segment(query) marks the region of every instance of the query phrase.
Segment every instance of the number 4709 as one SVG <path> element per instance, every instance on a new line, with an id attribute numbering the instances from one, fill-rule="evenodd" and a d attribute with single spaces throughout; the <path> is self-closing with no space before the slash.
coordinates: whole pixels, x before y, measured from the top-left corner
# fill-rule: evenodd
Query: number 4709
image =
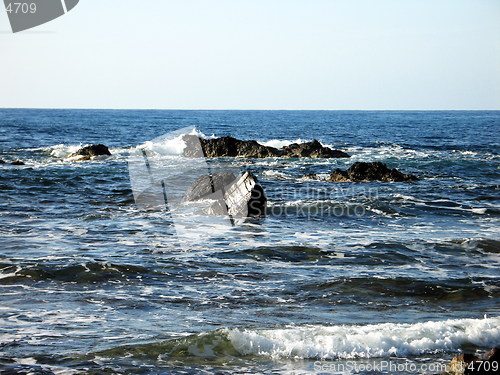
<path id="1" fill-rule="evenodd" d="M 16 2 L 12 3 L 8 3 L 6 7 L 6 11 L 10 14 L 10 13 L 14 13 L 16 14 L 21 13 L 25 14 L 30 13 L 36 13 L 36 3 L 27 3 Z"/>

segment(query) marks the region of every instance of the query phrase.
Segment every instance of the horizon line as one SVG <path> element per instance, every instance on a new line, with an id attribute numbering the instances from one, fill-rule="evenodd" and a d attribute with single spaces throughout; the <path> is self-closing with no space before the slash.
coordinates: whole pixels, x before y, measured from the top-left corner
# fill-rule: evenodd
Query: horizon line
<path id="1" fill-rule="evenodd" d="M 360 111 L 358 112 L 367 111 L 424 111 L 428 112 L 435 111 L 500 111 L 500 109 L 278 109 L 264 109 L 252 108 L 248 109 L 242 108 L 232 108 L 228 109 L 222 108 L 147 108 L 109 108 L 99 107 L 95 108 L 85 107 L 13 107 L 0 107 L 0 110 L 23 110 L 21 109 L 30 110 L 108 110 L 112 111 L 114 110 L 118 111 L 123 110 L 123 111 L 130 110 L 135 111 L 147 110 L 170 111 Z"/>

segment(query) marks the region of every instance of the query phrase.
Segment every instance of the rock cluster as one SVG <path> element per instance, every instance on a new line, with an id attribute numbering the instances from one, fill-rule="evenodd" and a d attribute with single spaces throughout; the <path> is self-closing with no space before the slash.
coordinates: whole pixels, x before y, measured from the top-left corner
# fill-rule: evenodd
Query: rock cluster
<path id="1" fill-rule="evenodd" d="M 294 143 L 279 149 L 272 147 L 262 145 L 254 140 L 241 140 L 231 137 L 224 137 L 212 139 L 204 139 L 192 134 L 182 137 L 187 146 L 184 150 L 184 156 L 189 157 L 237 157 L 254 158 L 285 157 L 290 158 L 299 157 L 322 158 L 337 158 L 350 157 L 350 155 L 339 150 L 333 150 L 324 146 L 317 140 L 300 144 Z"/>
<path id="2" fill-rule="evenodd" d="M 370 181 L 397 182 L 410 181 L 417 181 L 418 179 L 415 175 L 405 174 L 395 169 L 389 169 L 384 163 L 378 162 L 357 162 L 353 164 L 346 170 L 337 169 L 332 172 L 329 177 L 329 181 L 336 182 L 340 182 L 351 181 L 355 182 Z"/>

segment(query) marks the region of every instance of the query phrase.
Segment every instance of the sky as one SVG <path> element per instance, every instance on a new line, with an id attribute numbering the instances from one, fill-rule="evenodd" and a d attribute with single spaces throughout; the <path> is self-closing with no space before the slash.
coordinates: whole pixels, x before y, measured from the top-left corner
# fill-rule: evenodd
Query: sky
<path id="1" fill-rule="evenodd" d="M 6 13 L 0 8 L 0 108 L 242 109 L 333 110 L 500 110 L 500 0 L 134 0 L 81 0 L 74 10 L 55 20 L 28 31 L 12 34 Z"/>

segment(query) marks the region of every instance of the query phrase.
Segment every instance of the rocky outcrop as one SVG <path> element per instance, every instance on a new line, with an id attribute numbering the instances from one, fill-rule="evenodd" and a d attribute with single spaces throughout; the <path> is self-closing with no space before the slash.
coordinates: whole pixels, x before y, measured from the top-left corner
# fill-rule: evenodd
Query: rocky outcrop
<path id="1" fill-rule="evenodd" d="M 330 158 L 349 157 L 349 155 L 341 151 L 322 146 L 320 142 L 316 140 L 300 144 L 295 143 L 280 149 L 262 145 L 254 140 L 245 141 L 230 137 L 224 137 L 212 139 L 204 139 L 194 135 L 189 134 L 182 137 L 186 145 L 184 152 L 184 156 L 189 157 L 234 157 L 257 158 L 280 157 L 300 157 L 323 158 Z"/>
<path id="2" fill-rule="evenodd" d="M 328 147 L 322 146 L 320 142 L 316 140 L 312 140 L 314 141 L 298 144 L 294 143 L 281 149 L 281 156 L 290 158 L 297 157 L 324 158 L 347 158 L 351 156 L 346 153 L 339 150 L 333 150 Z"/>
<path id="3" fill-rule="evenodd" d="M 267 205 L 267 198 L 262 187 L 258 182 L 256 177 L 252 174 L 248 172 L 243 173 L 238 179 L 232 172 L 222 172 L 214 174 L 202 176 L 196 180 L 185 194 L 183 200 L 185 202 L 196 201 L 202 199 L 211 199 L 215 201 L 210 208 L 207 213 L 215 215 L 229 215 L 236 218 L 249 217 L 258 217 L 265 216 L 265 212 Z"/>
<path id="4" fill-rule="evenodd" d="M 106 155 L 106 156 L 110 156 L 111 154 L 107 146 L 106 146 L 102 144 L 95 144 L 97 145 L 92 145 L 84 147 L 80 149 L 74 153 L 69 156 L 69 158 L 75 157 L 77 156 L 88 157 L 88 159 L 79 158 L 78 160 L 89 160 L 91 156 L 92 157 Z"/>
<path id="5" fill-rule="evenodd" d="M 329 177 L 329 181 L 336 182 L 340 182 L 351 181 L 355 182 L 370 181 L 397 182 L 410 181 L 417 181 L 418 179 L 415 175 L 405 174 L 395 169 L 389 169 L 384 163 L 378 162 L 357 162 L 353 164 L 346 170 L 337 169 L 332 172 Z"/>
<path id="6" fill-rule="evenodd" d="M 475 374 L 480 375 L 488 375 L 498 372 L 493 369 L 500 369 L 500 348 L 496 347 L 491 350 L 480 357 L 473 354 L 461 354 L 453 358 L 448 366 L 446 372 L 442 375 L 471 375 Z"/>
<path id="7" fill-rule="evenodd" d="M 186 144 L 186 147 L 184 151 L 184 156 L 189 157 L 197 157 L 201 156 L 199 152 L 200 145 L 203 152 L 203 156 L 208 157 L 235 157 L 258 158 L 274 157 L 279 156 L 279 151 L 274 148 L 264 146 L 255 141 L 245 141 L 230 137 L 224 137 L 212 139 L 206 139 L 200 138 L 195 135 L 186 135 L 182 138 Z"/>
<path id="8" fill-rule="evenodd" d="M 0 164 L 6 164 L 6 162 L 4 160 L 0 159 Z"/>

